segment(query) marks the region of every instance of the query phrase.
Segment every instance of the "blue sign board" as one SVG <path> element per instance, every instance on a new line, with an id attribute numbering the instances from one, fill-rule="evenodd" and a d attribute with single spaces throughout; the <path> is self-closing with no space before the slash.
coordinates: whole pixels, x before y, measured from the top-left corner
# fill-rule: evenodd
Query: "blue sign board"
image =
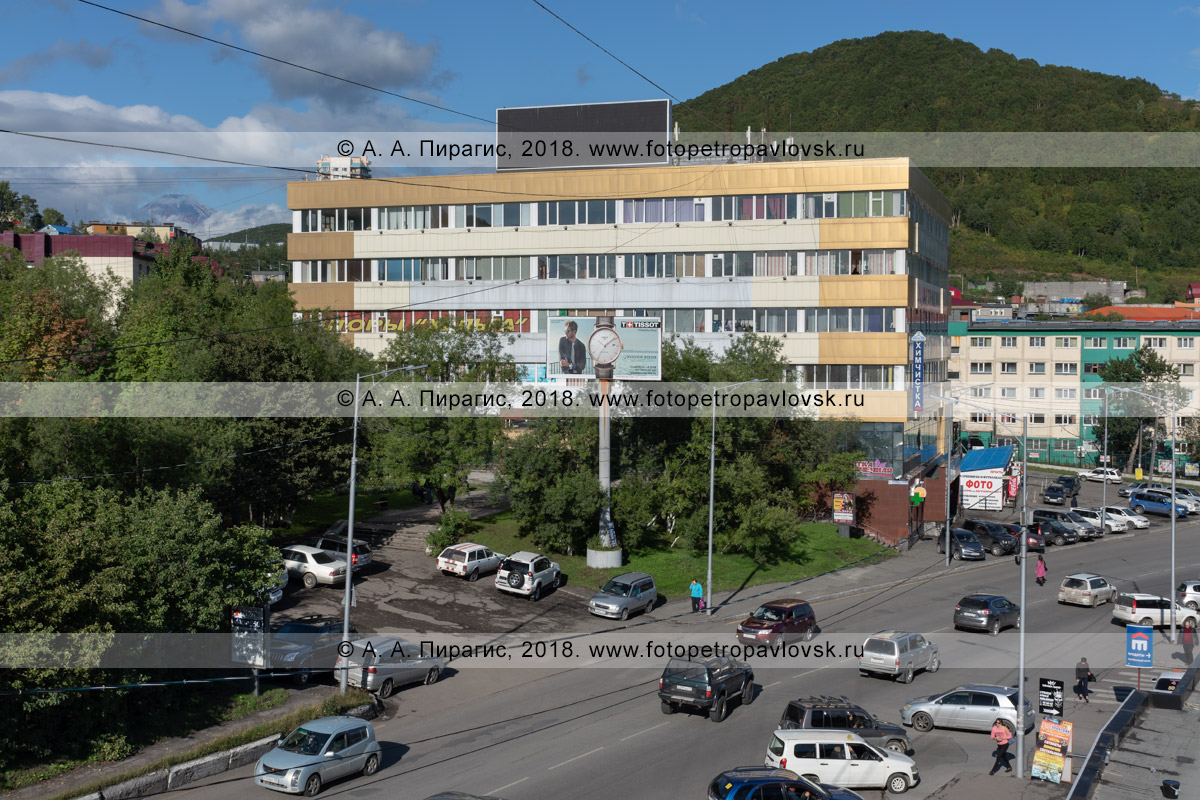
<path id="1" fill-rule="evenodd" d="M 1153 628 L 1149 626 L 1142 626 L 1126 625 L 1127 641 L 1125 666 L 1130 667 L 1148 668 L 1153 667 Z"/>
<path id="2" fill-rule="evenodd" d="M 924 346 L 926 337 L 919 330 L 912 338 L 913 349 L 912 368 L 913 402 L 913 413 L 920 413 L 923 409 L 923 384 L 924 362 Z"/>

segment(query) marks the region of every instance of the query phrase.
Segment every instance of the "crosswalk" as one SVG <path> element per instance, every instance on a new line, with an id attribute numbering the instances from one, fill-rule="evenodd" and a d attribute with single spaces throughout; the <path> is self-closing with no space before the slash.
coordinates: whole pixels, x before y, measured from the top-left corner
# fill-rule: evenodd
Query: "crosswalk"
<path id="1" fill-rule="evenodd" d="M 1123 702 L 1129 691 L 1138 687 L 1138 668 L 1118 668 L 1109 670 L 1098 676 L 1098 680 L 1090 684 L 1089 691 L 1088 704 L 1116 707 Z M 1155 666 L 1157 667 L 1141 669 L 1141 690 L 1146 691 L 1152 688 L 1159 674 L 1172 668 Z M 1067 698 L 1079 705 L 1085 705 L 1084 700 L 1073 691 L 1074 681 L 1067 688 Z"/>

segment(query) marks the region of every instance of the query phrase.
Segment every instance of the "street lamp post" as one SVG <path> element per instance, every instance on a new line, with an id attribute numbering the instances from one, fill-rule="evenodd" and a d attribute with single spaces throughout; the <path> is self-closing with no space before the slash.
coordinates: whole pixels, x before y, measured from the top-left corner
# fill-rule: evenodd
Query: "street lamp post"
<path id="1" fill-rule="evenodd" d="M 949 569 L 951 562 L 951 544 L 952 522 L 950 514 L 950 494 L 951 490 L 950 471 L 952 462 L 953 444 L 953 413 L 954 399 L 951 397 L 946 399 L 947 403 L 947 409 L 944 423 L 946 427 L 946 457 L 944 497 L 945 505 L 945 533 L 946 565 Z"/>
<path id="2" fill-rule="evenodd" d="M 707 571 L 705 588 L 706 594 L 705 602 L 707 614 L 711 616 L 713 612 L 712 593 L 712 571 L 713 549 L 714 515 L 715 460 L 716 402 L 718 388 L 713 385 L 712 420 L 710 450 L 710 474 L 708 536 Z M 739 386 L 766 381 L 761 378 L 730 385 L 724 387 L 726 391 L 731 390 Z M 705 384 L 692 378 L 685 377 L 685 380 L 701 385 Z"/>
<path id="3" fill-rule="evenodd" d="M 350 612 L 353 594 L 353 560 L 357 461 L 357 448 L 361 382 L 363 378 L 372 378 L 371 388 L 384 377 L 395 372 L 423 369 L 426 365 L 393 368 L 365 375 L 357 374 L 354 397 L 354 413 L 350 475 L 346 562 L 346 575 L 344 588 L 342 641 L 350 641 Z M 344 695 L 348 688 L 348 670 L 342 669 L 339 675 L 339 692 Z"/>
<path id="4" fill-rule="evenodd" d="M 1103 468 L 1107 469 L 1109 460 L 1107 449 L 1108 439 L 1108 408 L 1110 393 L 1109 387 L 1105 387 L 1104 418 Z M 1101 521 L 1102 525 L 1105 518 L 1107 505 L 1106 499 L 1107 495 L 1108 476 L 1106 472 L 1102 485 L 1102 500 Z"/>

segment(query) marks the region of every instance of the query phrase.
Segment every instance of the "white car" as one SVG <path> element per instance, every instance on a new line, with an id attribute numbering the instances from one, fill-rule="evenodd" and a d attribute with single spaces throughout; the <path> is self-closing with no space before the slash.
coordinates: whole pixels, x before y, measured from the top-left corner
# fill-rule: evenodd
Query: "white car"
<path id="1" fill-rule="evenodd" d="M 1104 510 L 1109 516 L 1124 520 L 1134 529 L 1148 529 L 1150 525 L 1150 521 L 1145 517 L 1134 512 L 1128 508 L 1117 506 L 1105 507 Z"/>
<path id="2" fill-rule="evenodd" d="M 1171 625 L 1171 609 L 1174 604 L 1175 625 L 1182 628 L 1186 620 L 1190 620 L 1194 627 L 1200 620 L 1200 613 L 1175 603 L 1168 598 L 1142 593 L 1124 593 L 1118 595 L 1113 605 L 1113 618 L 1128 624 L 1145 626 L 1162 627 Z"/>
<path id="3" fill-rule="evenodd" d="M 1128 531 L 1128 523 L 1122 518 L 1115 517 L 1099 509 L 1088 509 L 1078 508 L 1073 511 L 1098 530 L 1102 527 L 1105 533 L 1124 532 Z"/>
<path id="4" fill-rule="evenodd" d="M 504 554 L 494 552 L 482 545 L 471 543 L 462 543 L 445 548 L 437 558 L 437 567 L 444 575 L 458 575 L 472 582 L 476 581 L 480 574 L 497 570 L 506 557 Z"/>
<path id="5" fill-rule="evenodd" d="M 496 575 L 495 586 L 502 591 L 526 596 L 536 601 L 540 599 L 544 590 L 557 588 L 561 579 L 561 569 L 558 563 L 550 561 L 547 557 L 526 551 L 520 551 L 506 558 L 501 564 Z"/>
<path id="6" fill-rule="evenodd" d="M 334 558 L 324 551 L 308 545 L 292 545 L 281 549 L 284 565 L 290 575 L 295 575 L 301 579 L 305 587 L 310 589 L 319 584 L 335 584 L 344 582 L 346 575 L 346 561 Z"/>
<path id="7" fill-rule="evenodd" d="M 885 789 L 893 794 L 901 794 L 920 781 L 914 760 L 903 754 L 874 747 L 853 732 L 842 730 L 791 729 L 775 731 L 768 745 L 764 765 L 771 768 L 788 769 L 816 783 L 852 788 Z"/>
<path id="8" fill-rule="evenodd" d="M 1177 505 L 1183 506 L 1187 511 L 1188 514 L 1195 514 L 1200 511 L 1200 501 L 1193 497 L 1185 493 L 1176 490 L 1175 496 Z M 1169 499 L 1171 496 L 1171 489 L 1169 487 L 1162 489 L 1145 490 L 1144 494 L 1160 497 L 1163 503 L 1169 505 Z"/>
<path id="9" fill-rule="evenodd" d="M 1079 478 L 1091 481 L 1108 482 L 1114 484 L 1120 484 L 1122 481 L 1122 473 L 1118 470 L 1114 468 L 1096 468 L 1091 470 L 1079 472 Z"/>

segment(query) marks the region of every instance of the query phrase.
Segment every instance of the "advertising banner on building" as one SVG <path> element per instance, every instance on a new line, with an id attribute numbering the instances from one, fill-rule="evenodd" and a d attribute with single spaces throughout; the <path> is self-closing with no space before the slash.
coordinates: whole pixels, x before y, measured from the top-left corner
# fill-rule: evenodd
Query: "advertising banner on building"
<path id="1" fill-rule="evenodd" d="M 1071 750 L 1073 734 L 1073 723 L 1054 719 L 1043 719 L 1040 724 L 1031 772 L 1032 777 L 1056 783 L 1071 779 L 1069 754 Z"/>
<path id="2" fill-rule="evenodd" d="M 1184 473 L 1186 477 L 1200 477 L 1200 464 L 1192 463 L 1188 463 L 1184 465 Z"/>
<path id="3" fill-rule="evenodd" d="M 661 380 L 661 356 L 662 320 L 658 317 L 614 317 L 614 330 L 619 346 L 612 342 L 608 342 L 607 351 L 617 353 L 613 362 L 615 380 Z M 595 378 L 595 366 L 588 348 L 589 339 L 596 329 L 596 317 L 547 317 L 547 375 L 553 379 L 560 380 L 572 377 Z"/>
<path id="4" fill-rule="evenodd" d="M 913 355 L 912 360 L 912 390 L 913 404 L 912 409 L 914 413 L 920 413 L 923 409 L 924 350 L 926 338 L 922 332 L 918 331 L 912 338 Z"/>
<path id="5" fill-rule="evenodd" d="M 855 520 L 855 495 L 850 492 L 833 492 L 832 498 L 833 512 L 833 522 L 839 524 L 854 524 Z"/>
<path id="6" fill-rule="evenodd" d="M 968 510 L 1002 510 L 1005 493 L 1003 468 L 962 473 L 961 480 L 962 506 Z"/>

